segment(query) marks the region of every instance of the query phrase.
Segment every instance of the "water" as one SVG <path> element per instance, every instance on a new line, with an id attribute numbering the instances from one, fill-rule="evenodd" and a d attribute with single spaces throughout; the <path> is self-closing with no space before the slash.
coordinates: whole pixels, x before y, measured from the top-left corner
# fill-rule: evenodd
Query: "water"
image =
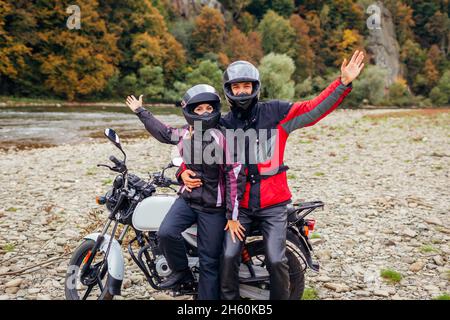
<path id="1" fill-rule="evenodd" d="M 92 141 L 99 138 L 104 139 L 103 132 L 106 127 L 113 128 L 123 138 L 141 138 L 149 136 L 140 120 L 126 107 L 50 107 L 43 107 L 22 107 L 0 108 L 0 149 L 24 149 L 54 146 L 62 144 L 71 144 Z M 186 124 L 180 109 L 173 107 L 148 107 L 160 120 L 169 125 L 178 126 Z"/>

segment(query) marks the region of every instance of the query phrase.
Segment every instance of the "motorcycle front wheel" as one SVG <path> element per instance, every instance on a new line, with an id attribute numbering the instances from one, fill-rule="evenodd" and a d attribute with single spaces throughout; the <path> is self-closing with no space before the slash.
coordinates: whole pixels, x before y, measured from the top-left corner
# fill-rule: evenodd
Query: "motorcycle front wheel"
<path id="1" fill-rule="evenodd" d="M 108 283 L 109 279 L 107 262 L 104 256 L 103 252 L 97 252 L 87 272 L 89 279 L 85 279 L 83 284 L 80 275 L 83 267 L 92 253 L 92 250 L 95 244 L 94 240 L 86 240 L 75 250 L 70 261 L 65 280 L 65 296 L 67 300 L 111 300 L 115 297 L 108 292 Z"/>

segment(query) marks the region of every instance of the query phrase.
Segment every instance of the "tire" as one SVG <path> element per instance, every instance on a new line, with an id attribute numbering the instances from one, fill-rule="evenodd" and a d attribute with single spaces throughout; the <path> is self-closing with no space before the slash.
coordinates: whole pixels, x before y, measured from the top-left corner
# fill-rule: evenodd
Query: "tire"
<path id="1" fill-rule="evenodd" d="M 286 248 L 286 254 L 287 262 L 289 269 L 290 286 L 289 295 L 289 300 L 300 300 L 303 294 L 305 286 L 305 281 L 304 268 L 301 263 L 293 252 L 288 248 Z M 265 248 L 262 239 L 253 241 L 247 244 L 247 248 L 252 259 L 257 256 L 265 258 Z"/>
<path id="2" fill-rule="evenodd" d="M 80 267 L 82 264 L 89 251 L 93 249 L 95 242 L 92 240 L 84 240 L 74 252 L 70 261 L 68 270 L 66 274 L 65 283 L 65 294 L 66 300 L 82 300 L 77 289 L 79 278 Z M 103 283 L 104 288 L 101 292 L 98 287 L 99 286 L 94 286 L 99 289 L 96 289 L 97 293 L 97 300 L 111 300 L 115 297 L 108 292 L 108 284 L 110 280 L 108 272 L 105 274 L 106 280 L 104 284 Z M 106 261 L 105 263 L 105 268 L 107 268 Z"/>

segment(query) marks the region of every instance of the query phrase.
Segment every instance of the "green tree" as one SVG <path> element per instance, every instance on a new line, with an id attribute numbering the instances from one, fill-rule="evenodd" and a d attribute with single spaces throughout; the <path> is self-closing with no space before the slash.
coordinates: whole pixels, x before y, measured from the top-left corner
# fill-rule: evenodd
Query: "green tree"
<path id="1" fill-rule="evenodd" d="M 430 43 L 434 44 L 438 44 L 442 49 L 445 49 L 448 42 L 450 26 L 450 19 L 448 14 L 444 14 L 440 11 L 436 11 L 435 13 L 425 25 L 425 29 L 426 29 L 429 35 Z"/>
<path id="2" fill-rule="evenodd" d="M 388 70 L 374 65 L 370 65 L 366 67 L 366 69 L 358 78 L 354 80 L 353 84 L 353 88 L 351 94 L 345 99 L 345 104 L 353 107 L 357 107 L 361 105 L 365 99 L 368 103 L 372 105 L 380 105 L 385 98 L 386 90 L 386 80 L 388 76 Z"/>
<path id="3" fill-rule="evenodd" d="M 286 18 L 287 18 L 291 15 L 294 10 L 295 6 L 295 4 L 293 0 L 272 0 L 271 3 L 271 9 L 278 13 L 280 15 Z"/>
<path id="4" fill-rule="evenodd" d="M 409 39 L 405 41 L 405 42 L 401 50 L 400 57 L 401 61 L 405 66 L 405 71 L 407 79 L 409 84 L 412 84 L 417 75 L 422 71 L 426 58 L 426 54 L 424 50 L 423 50 L 418 43 Z"/>
<path id="5" fill-rule="evenodd" d="M 140 60 L 140 57 L 144 57 L 157 56 L 158 65 L 163 68 L 164 76 L 166 81 L 170 82 L 181 77 L 178 71 L 182 69 L 186 61 L 184 48 L 169 31 L 164 17 L 152 3 L 160 7 L 165 4 L 163 2 L 147 0 L 130 0 L 124 1 L 102 0 L 102 5 L 99 9 L 99 14 L 108 22 L 107 27 L 116 36 L 119 49 L 122 54 L 119 65 L 122 73 L 127 75 L 131 71 L 137 74 L 139 69 L 145 66 L 146 59 Z M 136 53 L 140 50 L 145 50 L 150 43 L 155 45 L 155 52 L 151 53 Z"/>
<path id="6" fill-rule="evenodd" d="M 406 80 L 402 79 L 398 79 L 397 81 L 392 84 L 389 88 L 388 99 L 389 104 L 391 104 L 397 106 L 408 106 L 412 104 L 413 100 L 412 101 L 412 96 L 408 88 Z"/>
<path id="7" fill-rule="evenodd" d="M 446 70 L 443 75 L 439 81 L 436 87 L 432 89 L 430 93 L 430 97 L 434 104 L 438 106 L 450 105 L 450 70 Z"/>
<path id="8" fill-rule="evenodd" d="M 295 0 L 252 0 L 250 4 L 247 7 L 247 11 L 254 15 L 260 20 L 269 10 L 273 10 L 278 14 L 286 18 L 287 18 L 293 13 L 295 6 Z"/>
<path id="9" fill-rule="evenodd" d="M 308 77 L 299 83 L 295 86 L 295 96 L 302 99 L 307 96 L 312 95 L 313 91 L 312 77 Z"/>
<path id="10" fill-rule="evenodd" d="M 415 22 L 413 18 L 413 9 L 409 6 L 401 1 L 395 0 L 388 0 L 386 3 L 387 8 L 391 13 L 395 27 L 395 31 L 400 45 L 401 45 L 408 39 L 413 39 L 413 32 L 412 28 L 415 26 Z"/>
<path id="11" fill-rule="evenodd" d="M 265 15 L 258 27 L 258 30 L 262 37 L 262 45 L 265 55 L 272 52 L 275 53 L 286 54 L 291 57 L 295 56 L 294 42 L 296 36 L 295 31 L 290 24 L 289 20 L 285 19 L 270 9 Z"/>
<path id="12" fill-rule="evenodd" d="M 200 84 L 208 84 L 214 87 L 223 99 L 222 88 L 222 77 L 223 71 L 219 67 L 218 63 L 208 60 L 201 60 L 197 67 L 188 73 L 184 82 L 176 82 L 174 85 L 175 91 L 179 101 L 186 90 L 195 85 Z"/>
<path id="13" fill-rule="evenodd" d="M 155 100 L 163 98 L 164 90 L 165 92 L 164 79 L 163 69 L 159 66 L 146 66 L 139 69 L 139 74 L 138 85 L 141 93 L 151 100 Z"/>
<path id="14" fill-rule="evenodd" d="M 251 0 L 223 0 L 221 1 L 227 10 L 228 10 L 232 13 L 233 19 L 234 21 L 238 21 L 245 7 L 247 7 L 251 2 Z"/>
<path id="15" fill-rule="evenodd" d="M 195 27 L 194 19 L 193 18 L 189 19 L 179 19 L 175 21 L 171 24 L 169 28 L 171 33 L 187 52 L 190 58 L 194 55 L 194 47 L 192 39 L 192 34 Z"/>
<path id="16" fill-rule="evenodd" d="M 259 68 L 262 84 L 263 82 L 262 91 L 262 97 L 269 99 L 281 99 L 290 100 L 294 98 L 295 90 L 295 82 L 291 79 L 295 69 L 295 65 L 293 59 L 284 54 L 277 54 L 271 53 L 262 58 Z"/>
<path id="17" fill-rule="evenodd" d="M 237 24 L 242 31 L 247 34 L 251 32 L 256 29 L 257 29 L 258 22 L 255 16 L 254 16 L 248 12 L 243 12 L 240 16 L 237 22 Z"/>
<path id="18" fill-rule="evenodd" d="M 328 1 L 329 9 L 333 14 L 329 19 L 327 24 L 330 29 L 337 29 L 338 27 L 344 29 L 353 29 L 358 31 L 362 33 L 367 29 L 366 24 L 366 16 L 364 11 L 364 7 L 360 5 L 353 0 L 335 0 L 331 1 Z"/>

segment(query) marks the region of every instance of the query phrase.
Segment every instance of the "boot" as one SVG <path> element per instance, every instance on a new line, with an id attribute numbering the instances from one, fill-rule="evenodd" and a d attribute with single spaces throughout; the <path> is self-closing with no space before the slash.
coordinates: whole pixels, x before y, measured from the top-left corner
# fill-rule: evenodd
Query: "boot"
<path id="1" fill-rule="evenodd" d="M 160 285 L 160 289 L 165 290 L 174 288 L 177 285 L 183 283 L 193 282 L 194 278 L 190 269 L 186 269 L 181 271 L 171 273 Z"/>

